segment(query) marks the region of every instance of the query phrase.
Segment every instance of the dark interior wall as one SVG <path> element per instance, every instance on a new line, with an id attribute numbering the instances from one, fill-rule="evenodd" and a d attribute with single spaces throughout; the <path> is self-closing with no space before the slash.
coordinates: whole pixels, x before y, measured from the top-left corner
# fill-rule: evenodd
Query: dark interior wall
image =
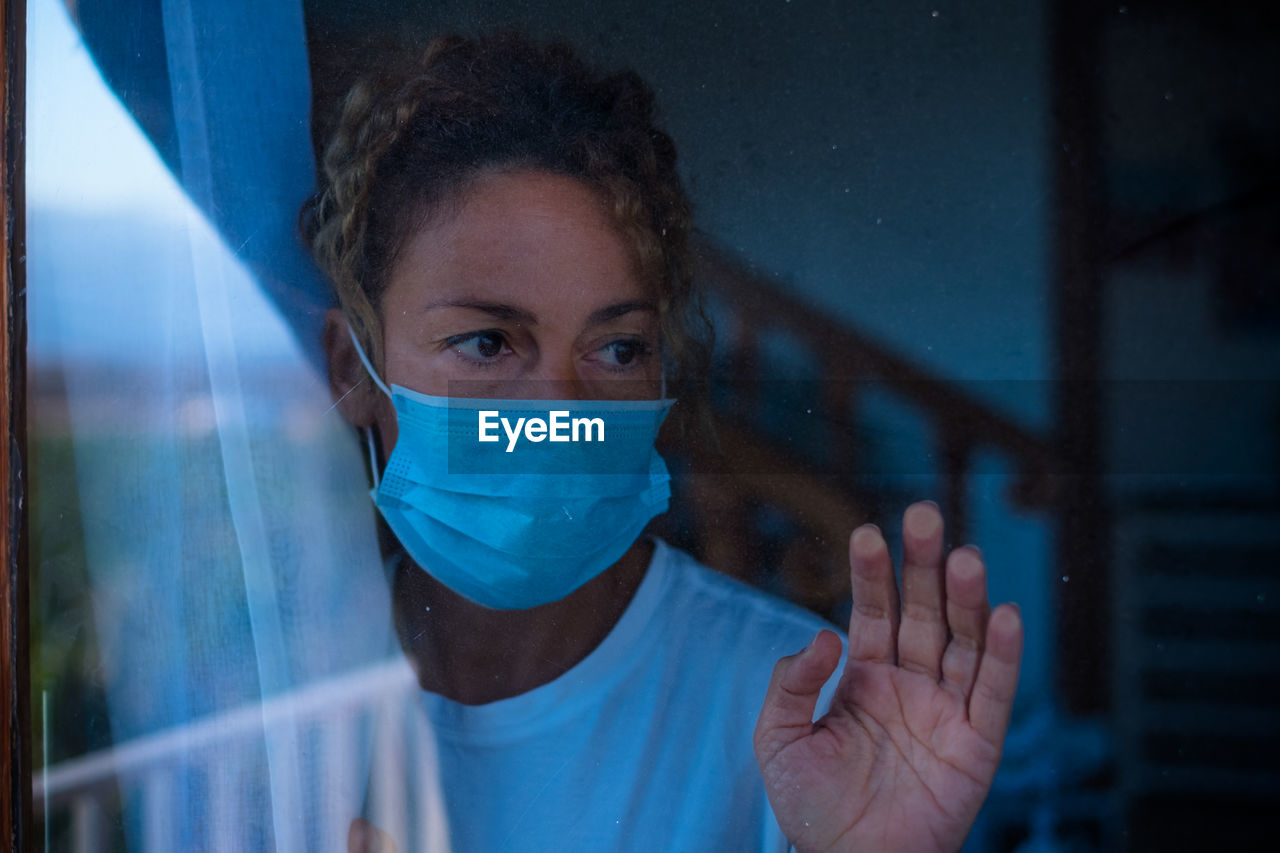
<path id="1" fill-rule="evenodd" d="M 1104 348 L 1107 380 L 1116 380 L 1112 450 L 1120 471 L 1141 471 L 1160 476 L 1116 480 L 1117 490 L 1139 494 L 1165 490 L 1191 500 L 1212 488 L 1277 494 L 1280 355 L 1280 89 L 1279 14 L 1238 0 L 1209 4 L 1181 0 L 1172 4 L 1134 3 L 1108 21 L 1103 42 L 1105 67 L 1103 151 L 1107 202 Z"/>
<path id="2" fill-rule="evenodd" d="M 1236 201 L 1238 210 L 1264 190 L 1274 191 L 1280 180 L 1280 59 L 1276 48 L 1280 29 L 1280 9 L 1241 0 L 1177 0 L 1173 2 L 1135 2 L 1108 19 L 1103 46 L 1108 75 L 1105 100 L 1107 179 L 1112 211 L 1109 224 L 1113 252 L 1141 249 L 1139 242 L 1189 214 Z"/>

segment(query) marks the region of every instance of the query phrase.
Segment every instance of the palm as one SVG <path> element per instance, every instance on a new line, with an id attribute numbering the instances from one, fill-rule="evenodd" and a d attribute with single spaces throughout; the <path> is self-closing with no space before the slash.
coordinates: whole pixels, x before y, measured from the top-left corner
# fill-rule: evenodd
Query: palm
<path id="1" fill-rule="evenodd" d="M 998 764 L 1016 680 L 1022 628 L 1012 605 L 988 613 L 983 565 L 975 549 L 959 549 L 942 565 L 941 520 L 932 504 L 918 504 L 909 509 L 904 525 L 904 592 L 901 607 L 886 547 L 875 528 L 861 528 L 850 543 L 854 601 L 848 661 L 828 713 L 815 724 L 811 720 L 818 693 L 839 660 L 839 641 L 824 631 L 804 653 L 780 661 L 756 730 L 756 751 L 771 803 L 784 832 L 799 850 L 958 850 L 982 802 Z"/>

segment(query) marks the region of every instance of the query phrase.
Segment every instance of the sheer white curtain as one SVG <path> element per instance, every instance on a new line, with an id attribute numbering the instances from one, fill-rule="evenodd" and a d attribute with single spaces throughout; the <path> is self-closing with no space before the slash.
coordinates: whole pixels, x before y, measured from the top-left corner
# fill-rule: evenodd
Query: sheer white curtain
<path id="1" fill-rule="evenodd" d="M 28 221 L 35 656 L 33 694 L 43 703 L 45 768 L 35 782 L 52 835 L 100 849 L 345 850 L 349 821 L 362 812 L 396 829 L 403 849 L 440 849 L 446 836 L 434 795 L 433 745 L 395 642 L 363 464 L 354 436 L 332 407 L 317 345 L 327 293 L 295 236 L 296 210 L 312 186 L 308 72 L 300 2 L 165 0 L 155 3 L 149 31 L 163 33 L 163 64 L 131 66 L 133 39 L 86 34 L 100 64 L 115 69 L 111 91 L 59 0 L 29 0 Z M 97 690 L 105 700 L 111 746 L 104 749 L 92 702 L 75 702 Z M 167 138 L 147 138 L 143 126 L 170 128 Z M 72 634 L 92 652 L 68 656 Z M 369 805 L 370 778 L 383 804 Z M 168 102 L 137 95 L 167 90 Z M 121 15 L 149 14 L 122 2 Z"/>

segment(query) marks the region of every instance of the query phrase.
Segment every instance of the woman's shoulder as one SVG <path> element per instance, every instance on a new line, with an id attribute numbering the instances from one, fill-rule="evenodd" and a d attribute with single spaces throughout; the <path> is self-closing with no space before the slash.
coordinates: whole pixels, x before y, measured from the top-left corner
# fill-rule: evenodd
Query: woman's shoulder
<path id="1" fill-rule="evenodd" d="M 663 667 L 668 681 L 681 686 L 699 707 L 722 707 L 746 731 L 751 730 L 777 660 L 805 649 L 821 629 L 833 630 L 844 639 L 843 631 L 811 611 L 706 566 L 687 553 L 658 540 L 651 566 L 662 589 L 650 636 L 651 665 Z M 834 674 L 824 688 L 818 704 L 821 713 L 827 708 L 838 678 Z"/>
<path id="2" fill-rule="evenodd" d="M 701 563 L 690 554 L 659 539 L 655 539 L 655 551 L 651 568 L 663 572 L 666 604 L 669 614 L 685 624 L 707 630 L 715 628 L 732 629 L 740 641 L 751 642 L 753 638 L 764 643 L 771 652 L 779 645 L 800 643 L 784 652 L 789 654 L 800 650 L 820 630 L 827 629 L 842 633 L 836 626 L 812 612 Z"/>

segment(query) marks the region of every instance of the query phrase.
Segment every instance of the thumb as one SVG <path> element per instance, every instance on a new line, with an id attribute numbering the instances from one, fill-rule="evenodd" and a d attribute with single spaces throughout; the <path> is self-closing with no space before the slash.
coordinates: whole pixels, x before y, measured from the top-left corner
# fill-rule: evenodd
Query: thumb
<path id="1" fill-rule="evenodd" d="M 380 830 L 368 821 L 362 818 L 356 818 L 350 824 L 347 843 L 348 853 L 397 853 L 397 847 L 391 836 Z"/>
<path id="2" fill-rule="evenodd" d="M 812 732 L 813 715 L 820 692 L 838 664 L 842 648 L 840 640 L 833 632 L 824 630 L 800 653 L 782 658 L 775 667 L 754 734 L 754 743 L 757 759 L 761 764 L 767 763 L 781 749 Z"/>

